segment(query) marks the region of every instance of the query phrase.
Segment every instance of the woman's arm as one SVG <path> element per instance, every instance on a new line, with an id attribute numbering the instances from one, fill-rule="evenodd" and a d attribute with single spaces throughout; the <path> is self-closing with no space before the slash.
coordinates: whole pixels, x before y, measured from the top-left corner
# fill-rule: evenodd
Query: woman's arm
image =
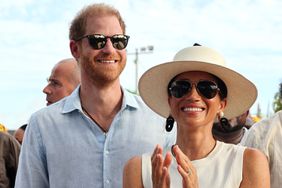
<path id="1" fill-rule="evenodd" d="M 268 162 L 266 157 L 263 153 L 256 149 L 247 148 L 244 153 L 243 166 L 243 179 L 241 183 L 240 188 L 254 188 L 252 187 L 261 188 L 270 188 L 270 178 L 269 167 Z"/>

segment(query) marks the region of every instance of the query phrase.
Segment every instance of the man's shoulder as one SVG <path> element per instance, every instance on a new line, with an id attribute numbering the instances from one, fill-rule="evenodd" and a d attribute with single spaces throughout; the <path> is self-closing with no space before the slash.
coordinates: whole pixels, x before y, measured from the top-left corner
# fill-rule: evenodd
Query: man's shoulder
<path id="1" fill-rule="evenodd" d="M 38 110 L 31 115 L 31 118 L 35 118 L 35 117 L 39 118 L 43 118 L 46 117 L 46 118 L 51 116 L 55 117 L 63 113 L 63 111 L 66 101 L 66 99 L 62 99 L 64 100 L 61 100 L 55 103 L 48 106 L 42 108 Z"/>
<path id="2" fill-rule="evenodd" d="M 260 121 L 254 124 L 250 129 L 250 131 L 264 131 L 268 130 L 269 131 L 273 129 L 282 129 L 282 111 L 278 111 L 280 112 L 277 112 L 270 117 L 263 119 Z"/>
<path id="3" fill-rule="evenodd" d="M 125 95 L 126 105 L 129 106 L 129 109 L 135 109 L 133 110 L 137 116 L 143 116 L 141 117 L 145 119 L 147 118 L 152 119 L 150 120 L 155 119 L 162 122 L 164 121 L 164 118 L 155 112 L 145 104 L 145 103 L 139 95 L 133 93 L 129 93 L 129 92 Z M 130 111 L 131 113 L 131 110 Z"/>
<path id="4" fill-rule="evenodd" d="M 245 135 L 241 142 L 243 146 L 244 145 L 258 148 L 262 148 L 262 150 L 266 150 L 268 146 L 268 144 L 274 140 L 279 139 L 281 139 L 282 135 L 281 136 L 282 130 L 282 111 L 276 113 L 270 117 L 262 119 L 262 120 L 254 124 L 248 131 L 245 138 Z"/>
<path id="5" fill-rule="evenodd" d="M 19 149 L 19 144 L 15 138 L 11 135 L 9 133 L 1 132 L 0 133 L 0 142 L 6 146 L 4 147 L 10 147 L 12 145 L 16 146 L 17 149 Z"/>
<path id="6" fill-rule="evenodd" d="M 12 137 L 12 135 L 8 134 L 9 133 L 1 132 L 0 130 L 0 140 L 10 140 Z"/>
<path id="7" fill-rule="evenodd" d="M 126 102 L 126 104 L 132 106 L 132 107 L 137 108 L 149 109 L 149 107 L 147 106 L 139 95 L 131 92 L 127 90 L 125 90 L 125 95 L 124 95 Z"/>
<path id="8" fill-rule="evenodd" d="M 61 107 L 60 103 L 62 102 L 57 102 L 59 103 L 55 103 L 45 107 L 43 107 L 35 112 L 34 114 L 38 114 L 36 115 L 48 113 L 57 112 L 61 110 L 60 105 Z"/>

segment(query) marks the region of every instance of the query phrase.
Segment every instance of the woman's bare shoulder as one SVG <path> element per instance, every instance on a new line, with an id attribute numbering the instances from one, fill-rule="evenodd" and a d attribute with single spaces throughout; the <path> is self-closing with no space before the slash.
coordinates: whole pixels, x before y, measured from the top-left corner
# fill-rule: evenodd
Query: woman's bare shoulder
<path id="1" fill-rule="evenodd" d="M 243 179 L 240 188 L 247 187 L 260 187 L 265 188 L 270 187 L 270 179 L 268 162 L 266 156 L 260 151 L 256 149 L 250 148 L 246 148 L 245 153 L 244 151 L 243 171 Z"/>

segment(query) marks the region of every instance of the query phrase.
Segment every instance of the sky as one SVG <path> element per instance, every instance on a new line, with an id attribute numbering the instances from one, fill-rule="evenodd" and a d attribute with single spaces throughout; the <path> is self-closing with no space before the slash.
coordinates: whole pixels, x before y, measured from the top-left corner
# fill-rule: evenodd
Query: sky
<path id="1" fill-rule="evenodd" d="M 127 49 L 128 55 L 127 65 L 121 76 L 121 83 L 125 88 L 134 91 L 136 87 L 135 82 L 146 70 L 158 64 L 171 61 L 175 53 L 181 49 L 192 45 L 196 42 L 216 50 L 222 54 L 227 62 L 227 66 L 237 71 L 249 79 L 258 87 L 258 97 L 250 112 L 255 115 L 259 104 L 262 112 L 265 116 L 272 113 L 272 104 L 275 93 L 279 91 L 279 84 L 282 80 L 282 1 L 278 0 L 140 0 L 108 0 L 104 1 L 76 0 L 0 0 L 0 87 L 0 123 L 4 124 L 8 129 L 15 129 L 27 122 L 32 113 L 46 106 L 45 95 L 42 91 L 47 83 L 46 79 L 50 74 L 52 68 L 59 60 L 71 57 L 69 48 L 68 31 L 70 23 L 78 11 L 90 3 L 103 2 L 114 6 L 120 11 L 126 23 L 126 31 L 130 38 Z M 140 53 L 142 47 L 154 46 L 154 50 L 147 53 Z M 138 53 L 137 70 L 135 65 L 136 49 Z M 244 91 L 247 95 L 249 91 Z"/>

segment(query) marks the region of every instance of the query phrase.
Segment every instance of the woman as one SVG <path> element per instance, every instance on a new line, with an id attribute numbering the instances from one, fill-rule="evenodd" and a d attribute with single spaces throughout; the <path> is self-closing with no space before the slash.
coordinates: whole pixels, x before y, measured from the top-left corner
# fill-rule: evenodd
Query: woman
<path id="1" fill-rule="evenodd" d="M 163 149 L 158 145 L 152 155 L 144 154 L 140 157 L 135 157 L 128 161 L 124 169 L 124 188 L 130 187 L 161 188 L 167 187 L 220 188 L 270 187 L 269 181 L 269 172 L 267 160 L 263 154 L 257 150 L 231 144 L 216 141 L 212 134 L 212 127 L 214 122 L 219 121 L 222 125 L 229 119 L 239 115 L 249 109 L 254 102 L 257 96 L 257 91 L 255 85 L 238 73 L 226 67 L 224 60 L 221 55 L 209 48 L 201 46 L 193 46 L 182 50 L 177 53 L 173 61 L 156 66 L 147 71 L 141 78 L 139 84 L 140 95 L 148 106 L 157 113 L 167 118 L 166 130 L 172 130 L 174 119 L 177 123 L 177 137 L 176 144 L 167 149 Z"/>

